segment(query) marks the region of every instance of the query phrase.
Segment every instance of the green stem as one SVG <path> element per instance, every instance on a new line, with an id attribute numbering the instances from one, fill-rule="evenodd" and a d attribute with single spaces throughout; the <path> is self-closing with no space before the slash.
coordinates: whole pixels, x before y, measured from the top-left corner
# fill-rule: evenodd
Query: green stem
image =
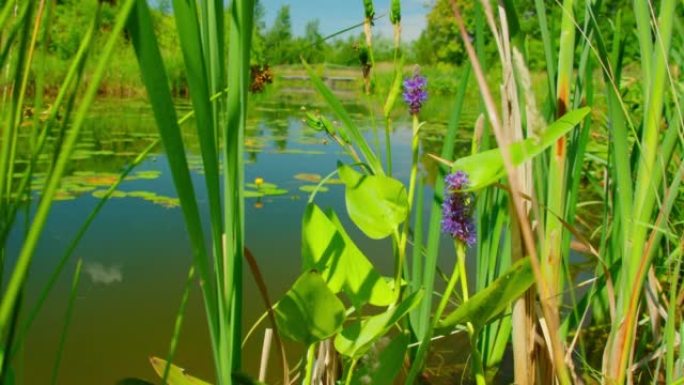
<path id="1" fill-rule="evenodd" d="M 386 159 L 387 175 L 390 176 L 392 175 L 392 162 L 391 141 L 391 137 L 390 137 L 392 125 L 391 124 L 391 119 L 386 117 L 385 132 L 385 147 Z"/>
<path id="2" fill-rule="evenodd" d="M 420 344 L 413 363 L 407 376 L 405 384 L 410 385 L 414 383 L 421 370 L 429 348 L 431 340 L 434 334 L 434 330 L 441 317 L 444 312 L 461 273 L 462 270 L 459 261 L 456 261 L 453 266 L 453 270 L 445 291 L 443 294 L 435 312 L 429 328 L 426 332 Z"/>
<path id="3" fill-rule="evenodd" d="M 304 380 L 302 384 L 305 385 L 311 385 L 312 383 L 314 365 L 315 357 L 315 348 L 316 344 L 312 343 L 307 350 L 307 359 L 305 371 L 305 376 Z"/>
<path id="4" fill-rule="evenodd" d="M 308 200 L 308 203 L 313 203 L 314 200 L 316 195 L 321 188 L 322 187 L 334 176 L 338 173 L 338 169 L 337 169 L 330 173 L 319 182 L 311 193 Z"/>
<path id="5" fill-rule="evenodd" d="M 467 328 L 470 338 L 472 365 L 473 372 L 477 385 L 486 385 L 484 369 L 482 362 L 481 355 L 477 347 L 477 336 L 476 332 L 471 323 L 467 323 Z"/>
<path id="6" fill-rule="evenodd" d="M 394 304 L 398 304 L 401 299 L 401 294 L 400 296 L 399 290 L 401 287 L 401 283 L 403 270 L 403 266 L 405 254 L 401 252 L 399 245 L 401 244 L 401 237 L 396 229 L 393 234 L 393 249 L 395 257 L 395 274 L 394 279 L 395 283 L 394 285 L 395 289 L 398 293 Z"/>
<path id="7" fill-rule="evenodd" d="M 459 272 L 462 277 L 461 282 L 461 286 L 463 301 L 468 301 L 469 297 L 469 293 L 467 280 L 466 261 L 466 245 L 459 240 L 455 240 L 454 243 L 456 251 L 457 257 L 457 261 Z"/>
<path id="8" fill-rule="evenodd" d="M 178 312 L 177 313 L 172 338 L 170 344 L 165 367 L 162 377 L 162 385 L 166 385 L 170 373 L 171 365 L 175 356 L 180 335 L 182 329 L 185 312 L 192 286 L 194 282 L 194 266 L 191 266 L 188 273 Z"/>
<path id="9" fill-rule="evenodd" d="M 348 369 L 347 375 L 345 381 L 345 385 L 350 385 L 353 375 L 354 370 L 358 361 L 357 359 L 352 359 L 351 363 Z"/>
<path id="10" fill-rule="evenodd" d="M 406 247 L 408 242 L 409 226 L 412 210 L 417 175 L 418 165 L 419 139 L 419 133 L 420 123 L 417 114 L 413 114 L 413 123 L 412 154 L 412 163 L 409 180 L 408 201 L 408 213 L 406 222 L 404 224 L 402 233 L 399 242 L 397 274 L 398 279 L 397 283 L 400 283 L 401 273 L 406 253 Z M 400 301 L 400 296 L 397 297 L 397 302 Z"/>
<path id="11" fill-rule="evenodd" d="M 476 385 L 486 385 L 483 365 L 481 355 L 477 347 L 477 332 L 473 326 L 472 323 L 468 322 L 466 328 L 470 338 L 471 354 L 473 361 L 472 367 L 474 376 L 476 380 Z M 461 281 L 461 285 L 463 301 L 467 302 L 469 298 L 469 293 L 467 280 L 466 259 L 466 245 L 462 242 L 456 239 L 455 244 L 456 252 L 458 261 L 457 262 L 459 273 L 462 277 Z"/>

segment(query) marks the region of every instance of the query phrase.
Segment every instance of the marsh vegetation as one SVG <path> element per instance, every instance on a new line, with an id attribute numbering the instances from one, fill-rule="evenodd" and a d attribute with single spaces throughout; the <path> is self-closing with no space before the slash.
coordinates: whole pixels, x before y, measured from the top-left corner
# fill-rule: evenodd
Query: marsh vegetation
<path id="1" fill-rule="evenodd" d="M 269 10 L 269 3 L 250 0 L 97 1 L 0 0 L 0 239 L 0 384 L 410 384 L 684 384 L 682 259 L 684 252 L 684 131 L 682 63 L 684 56 L 684 3 L 676 1 L 540 1 L 437 0 L 428 5 L 426 29 L 411 42 L 402 40 L 402 1 L 358 1 L 358 22 L 324 35 L 325 20 L 308 22 L 302 36 L 294 36 L 289 6 Z M 389 37 L 375 31 L 383 19 L 391 25 Z M 266 11 L 277 14 L 269 27 L 265 21 Z"/>

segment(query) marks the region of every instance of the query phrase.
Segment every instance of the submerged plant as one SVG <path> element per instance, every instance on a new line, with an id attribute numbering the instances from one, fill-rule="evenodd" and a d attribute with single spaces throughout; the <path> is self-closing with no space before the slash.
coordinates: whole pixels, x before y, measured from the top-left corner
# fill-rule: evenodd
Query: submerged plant
<path id="1" fill-rule="evenodd" d="M 442 206 L 443 217 L 442 220 L 442 231 L 448 234 L 456 240 L 460 241 L 471 247 L 476 241 L 476 229 L 473 217 L 475 207 L 474 202 L 474 197 L 472 193 L 461 191 L 468 187 L 469 181 L 467 174 L 462 171 L 457 171 L 446 176 L 445 181 L 445 197 Z"/>

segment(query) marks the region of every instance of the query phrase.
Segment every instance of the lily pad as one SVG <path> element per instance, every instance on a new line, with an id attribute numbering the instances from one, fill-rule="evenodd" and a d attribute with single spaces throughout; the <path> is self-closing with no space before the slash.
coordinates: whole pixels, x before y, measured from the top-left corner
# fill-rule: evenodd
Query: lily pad
<path id="1" fill-rule="evenodd" d="M 128 195 L 124 192 L 119 190 L 114 190 L 110 196 L 110 198 L 123 198 L 127 196 Z M 94 197 L 100 199 L 104 198 L 107 192 L 107 190 L 97 190 L 92 193 L 93 198 Z"/>
<path id="2" fill-rule="evenodd" d="M 83 160 L 90 159 L 92 156 L 93 155 L 89 152 L 81 151 L 75 151 L 70 157 L 71 160 Z"/>
<path id="3" fill-rule="evenodd" d="M 264 194 L 260 192 L 251 190 L 245 190 L 244 193 L 244 197 L 247 198 L 259 198 L 264 196 Z"/>
<path id="4" fill-rule="evenodd" d="M 109 186 L 117 182 L 119 176 L 115 174 L 100 174 L 83 178 L 82 181 L 85 184 L 96 186 Z"/>
<path id="5" fill-rule="evenodd" d="M 294 180 L 295 179 L 302 181 L 314 183 L 317 183 L 321 181 L 322 177 L 320 174 L 310 173 L 299 173 L 294 176 Z"/>
<path id="6" fill-rule="evenodd" d="M 146 199 L 144 200 L 147 200 L 157 205 L 159 205 L 166 208 L 175 208 L 180 206 L 180 200 L 177 198 L 162 196 L 155 196 L 154 198 Z"/>
<path id="7" fill-rule="evenodd" d="M 154 199 L 158 195 L 154 193 L 149 191 L 132 191 L 127 193 L 127 196 L 132 197 L 144 199 Z"/>
<path id="8" fill-rule="evenodd" d="M 283 150 L 276 150 L 275 153 L 280 154 L 288 154 L 307 155 L 323 155 L 326 153 L 323 151 L 316 150 L 294 149 L 285 149 Z"/>
<path id="9" fill-rule="evenodd" d="M 161 174 L 161 172 L 157 170 L 145 170 L 143 171 L 139 171 L 135 173 L 132 177 L 126 179 L 130 180 L 133 179 L 138 179 L 153 180 L 159 178 Z"/>
<path id="10" fill-rule="evenodd" d="M 54 200 L 57 201 L 65 201 L 72 200 L 76 199 L 76 196 L 66 192 L 58 191 L 55 193 Z"/>
<path id="11" fill-rule="evenodd" d="M 316 190 L 317 186 L 318 185 L 303 185 L 299 187 L 299 190 L 303 192 L 310 193 Z M 329 191 L 329 188 L 324 186 L 320 186 L 317 191 L 320 192 L 325 192 Z"/>
<path id="12" fill-rule="evenodd" d="M 272 183 L 265 182 L 258 185 L 254 183 L 246 183 L 245 186 L 250 188 L 257 189 L 265 189 L 263 190 L 270 189 L 277 189 L 278 187 L 277 185 Z"/>

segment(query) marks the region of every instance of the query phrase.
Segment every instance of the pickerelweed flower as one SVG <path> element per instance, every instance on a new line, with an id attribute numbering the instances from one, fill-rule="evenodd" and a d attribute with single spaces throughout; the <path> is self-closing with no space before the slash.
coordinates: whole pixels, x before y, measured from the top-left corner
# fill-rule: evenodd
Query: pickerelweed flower
<path id="1" fill-rule="evenodd" d="M 423 104 L 427 99 L 428 96 L 426 88 L 427 84 L 427 80 L 424 76 L 420 75 L 418 70 L 416 69 L 413 76 L 403 81 L 403 86 L 404 90 L 403 95 L 404 100 L 408 106 L 412 115 L 418 114 Z"/>
<path id="2" fill-rule="evenodd" d="M 443 218 L 441 223 L 443 232 L 468 245 L 473 245 L 476 240 L 476 230 L 473 216 L 474 208 L 474 197 L 472 193 L 459 191 L 467 188 L 469 181 L 467 174 L 461 171 L 450 174 L 445 178 L 445 190 L 444 199 L 442 207 Z"/>

